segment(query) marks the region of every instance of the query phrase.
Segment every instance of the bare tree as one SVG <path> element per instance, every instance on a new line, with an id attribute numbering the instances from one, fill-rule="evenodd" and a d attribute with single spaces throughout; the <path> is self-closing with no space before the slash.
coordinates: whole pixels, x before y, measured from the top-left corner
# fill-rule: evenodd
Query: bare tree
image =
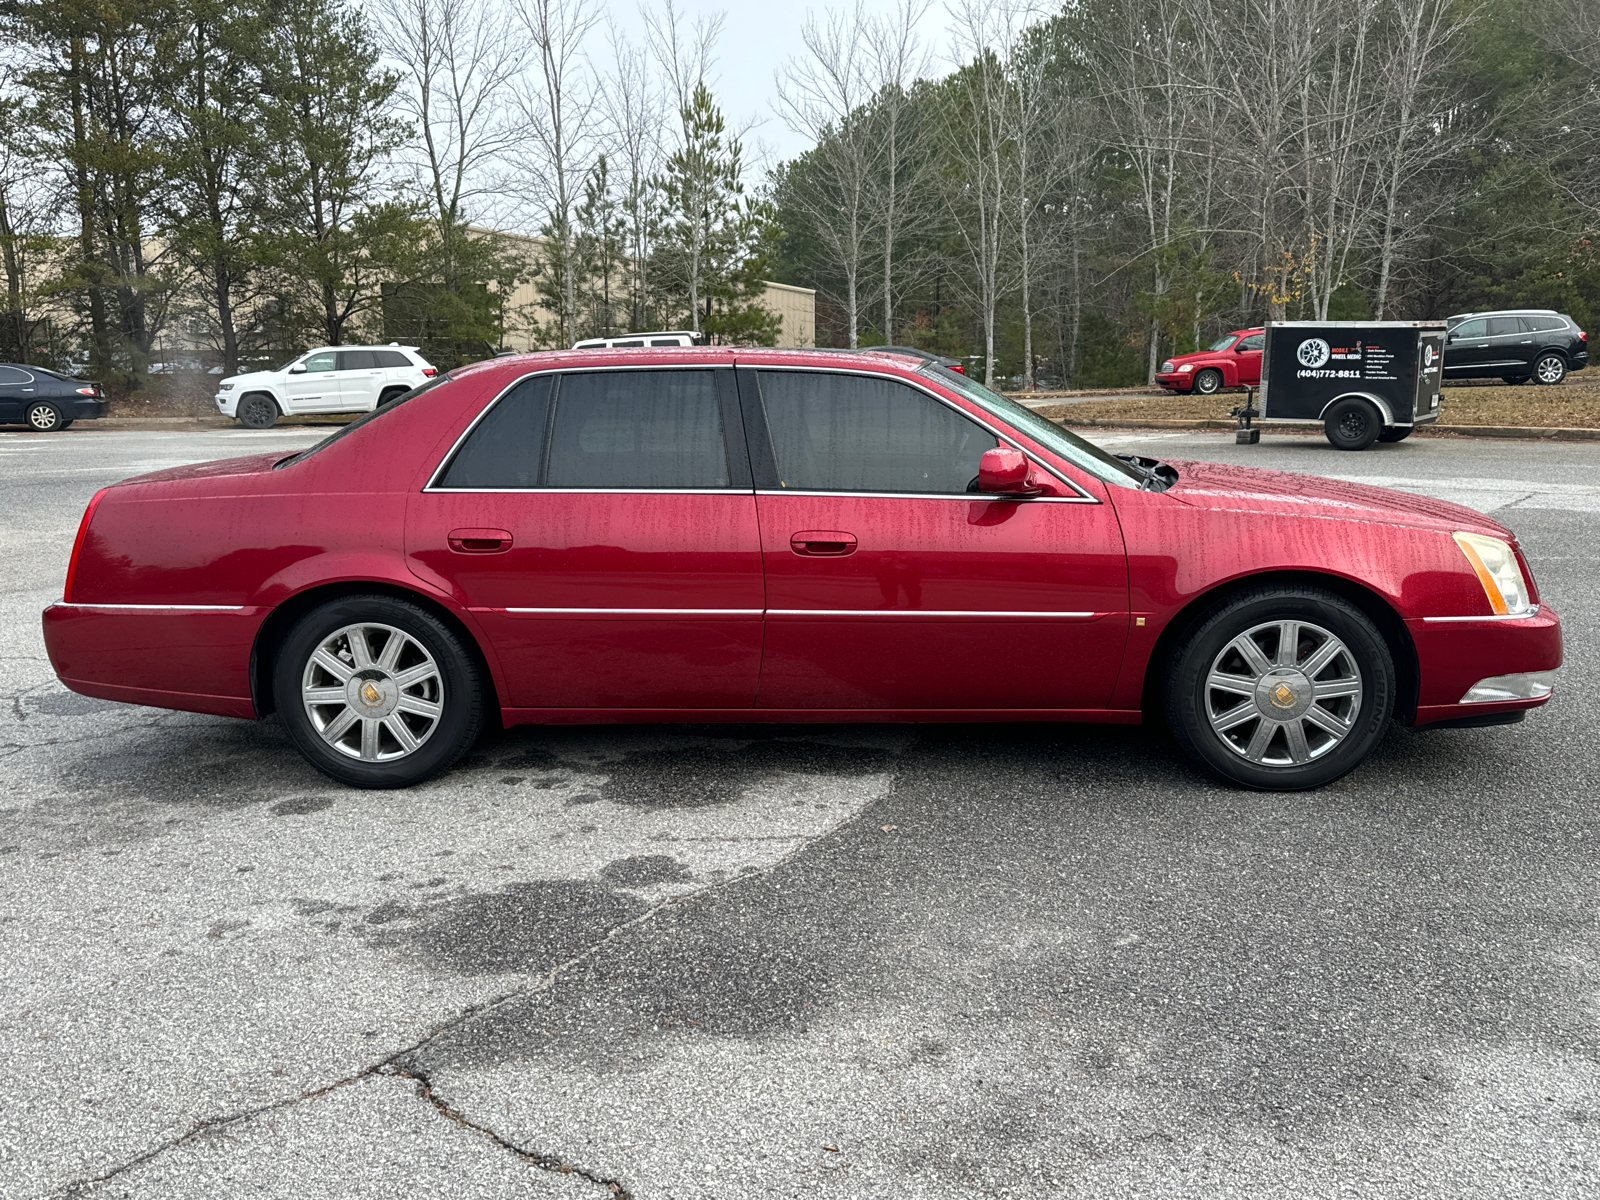
<path id="1" fill-rule="evenodd" d="M 868 21 L 866 31 L 873 95 L 871 114 L 874 132 L 875 169 L 868 178 L 867 204 L 880 241 L 882 330 L 886 342 L 894 343 L 894 315 L 897 307 L 896 250 L 905 229 L 929 210 L 924 200 L 929 166 L 927 123 L 921 119 L 911 91 L 914 84 L 929 66 L 930 56 L 916 31 L 933 0 L 900 0 L 893 13 Z M 901 291 L 908 281 L 901 279 Z"/>
<path id="2" fill-rule="evenodd" d="M 659 200 L 657 178 L 664 163 L 663 136 L 668 103 L 651 71 L 649 50 L 644 46 L 631 44 L 614 24 L 609 32 L 613 63 L 603 90 L 607 140 L 613 159 L 621 165 L 619 202 L 624 222 L 623 270 L 627 278 L 630 328 L 641 331 L 653 324 L 649 265 Z"/>
<path id="3" fill-rule="evenodd" d="M 525 65 L 527 53 L 521 38 L 506 36 L 506 14 L 491 0 L 379 0 L 373 11 L 386 53 L 399 65 L 405 83 L 397 92 L 397 106 L 413 121 L 421 155 L 413 164 L 444 238 L 467 219 L 471 204 L 497 192 L 503 181 L 495 177 L 503 156 L 514 145 L 517 133 L 509 108 L 510 90 Z"/>
<path id="4" fill-rule="evenodd" d="M 596 0 L 518 0 L 518 14 L 530 40 L 530 67 L 514 93 L 520 117 L 519 146 L 513 157 L 533 203 L 542 217 L 541 234 L 545 241 L 543 290 L 557 308 L 556 321 L 563 343 L 570 346 L 578 336 L 577 276 L 579 265 L 573 217 L 597 151 L 598 92 L 585 53 L 585 40 L 600 18 Z"/>
<path id="5" fill-rule="evenodd" d="M 827 12 L 823 21 L 808 15 L 801 37 L 803 52 L 777 74 L 775 108 L 791 129 L 815 142 L 808 170 L 791 174 L 792 201 L 811 223 L 830 266 L 837 268 L 844 282 L 843 304 L 850 348 L 857 348 L 861 319 L 861 277 L 870 255 L 869 195 L 876 156 L 873 145 L 876 133 L 866 107 L 873 96 L 867 56 L 870 25 L 859 0 L 853 9 Z"/>

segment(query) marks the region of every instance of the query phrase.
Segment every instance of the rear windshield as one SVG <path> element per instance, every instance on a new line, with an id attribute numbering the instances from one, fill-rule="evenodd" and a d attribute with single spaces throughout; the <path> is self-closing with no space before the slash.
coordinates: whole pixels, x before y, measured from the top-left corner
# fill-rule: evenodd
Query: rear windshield
<path id="1" fill-rule="evenodd" d="M 450 375 L 440 375 L 402 394 L 391 401 L 356 419 L 305 450 L 275 463 L 272 469 L 280 469 L 303 462 L 336 442 L 399 408 L 403 404 L 448 381 Z"/>
<path id="2" fill-rule="evenodd" d="M 931 362 L 921 370 L 1029 436 L 1064 459 L 1106 482 L 1125 487 L 1140 488 L 1148 477 L 1130 465 L 1030 409 L 995 392 L 966 376 L 957 374 Z"/>

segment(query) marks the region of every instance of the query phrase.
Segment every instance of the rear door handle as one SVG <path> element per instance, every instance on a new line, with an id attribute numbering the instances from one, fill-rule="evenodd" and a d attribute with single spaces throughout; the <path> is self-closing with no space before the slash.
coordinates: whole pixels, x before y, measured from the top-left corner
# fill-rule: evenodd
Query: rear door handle
<path id="1" fill-rule="evenodd" d="M 790 541 L 791 550 L 798 555 L 818 557 L 838 557 L 852 554 L 857 549 L 857 540 L 854 534 L 840 531 L 814 531 L 798 532 L 792 535 Z"/>
<path id="2" fill-rule="evenodd" d="M 474 554 L 497 553 L 509 550 L 513 543 L 512 535 L 507 531 L 500 529 L 478 528 L 463 528 L 450 531 L 448 535 L 448 543 L 451 550 L 459 553 Z"/>

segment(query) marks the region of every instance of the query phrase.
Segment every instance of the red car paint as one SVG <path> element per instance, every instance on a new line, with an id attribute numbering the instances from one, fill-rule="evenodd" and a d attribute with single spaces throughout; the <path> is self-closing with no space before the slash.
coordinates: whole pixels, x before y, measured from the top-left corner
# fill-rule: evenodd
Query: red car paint
<path id="1" fill-rule="evenodd" d="M 1260 382 L 1264 328 L 1257 327 L 1231 332 L 1220 349 L 1206 349 L 1172 357 L 1164 361 L 1155 378 L 1156 383 L 1167 390 L 1178 392 L 1192 392 L 1196 390 L 1195 380 L 1204 370 L 1216 371 L 1221 377 L 1220 387 L 1256 386 Z"/>
<path id="2" fill-rule="evenodd" d="M 69 688 L 90 696 L 231 716 L 261 716 L 271 699 L 260 686 L 287 603 L 373 588 L 406 593 L 454 618 L 483 652 L 504 722 L 715 720 L 831 721 L 1060 719 L 1136 723 L 1161 634 L 1218 589 L 1257 576 L 1289 577 L 1359 592 L 1390 621 L 1396 658 L 1416 684 L 1395 715 L 1422 723 L 1535 707 L 1544 700 L 1459 705 L 1468 686 L 1489 675 L 1553 669 L 1561 663 L 1560 620 L 1545 606 L 1526 618 L 1497 619 L 1451 531 L 1512 538 L 1498 522 L 1461 506 L 1372 487 L 1261 470 L 1177 462 L 1178 483 L 1161 493 L 1106 483 L 907 363 L 875 355 L 683 348 L 567 352 L 479 363 L 290 466 L 271 453 L 131 478 L 96 495 L 81 530 L 65 599 L 44 611 L 44 633 L 54 669 Z M 516 380 L 537 371 L 641 364 L 849 369 L 915 381 L 1006 433 L 1034 461 L 1026 479 L 1043 490 L 1037 499 L 735 490 L 706 492 L 572 491 L 450 492 L 426 488 L 438 465 L 481 409 Z"/>

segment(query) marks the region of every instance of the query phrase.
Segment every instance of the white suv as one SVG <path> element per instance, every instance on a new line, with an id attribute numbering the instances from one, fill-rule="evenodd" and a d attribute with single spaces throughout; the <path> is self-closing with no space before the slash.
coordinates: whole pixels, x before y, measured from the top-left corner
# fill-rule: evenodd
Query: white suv
<path id="1" fill-rule="evenodd" d="M 249 372 L 220 381 L 215 399 L 221 415 L 235 417 L 248 428 L 269 428 L 281 414 L 368 412 L 432 378 L 437 370 L 418 354 L 418 348 L 393 344 L 386 346 L 358 347 L 353 346 L 323 347 L 310 351 L 278 370 Z"/>

